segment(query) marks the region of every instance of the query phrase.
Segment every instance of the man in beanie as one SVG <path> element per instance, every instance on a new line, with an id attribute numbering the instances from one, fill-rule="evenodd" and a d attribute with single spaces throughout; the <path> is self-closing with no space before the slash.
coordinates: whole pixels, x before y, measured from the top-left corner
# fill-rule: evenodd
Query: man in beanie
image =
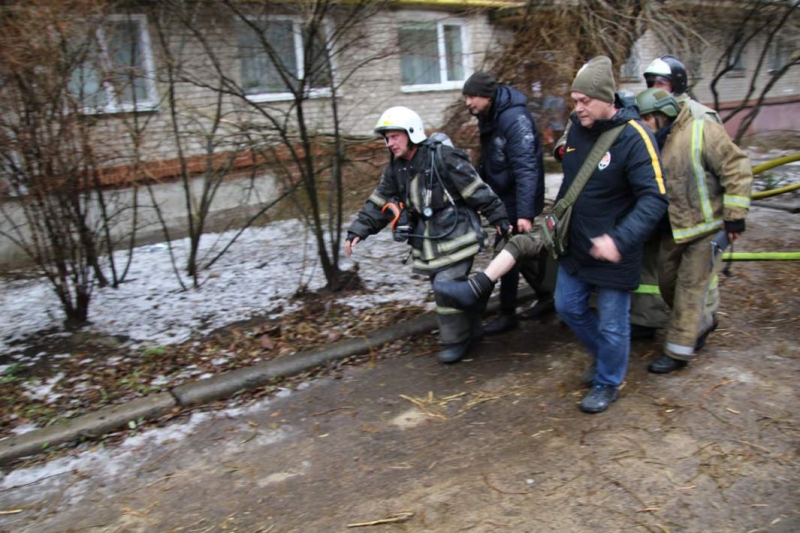
<path id="1" fill-rule="evenodd" d="M 602 157 L 574 202 L 568 228 L 568 249 L 559 258 L 555 302 L 557 312 L 586 346 L 592 358 L 592 390 L 581 400 L 580 409 L 589 413 L 603 412 L 618 396 L 618 390 L 626 375 L 630 349 L 630 331 L 629 314 L 632 291 L 639 285 L 643 245 L 667 210 L 667 197 L 656 144 L 652 134 L 639 122 L 637 109 L 617 96 L 611 61 L 608 57 L 600 56 L 592 59 L 579 70 L 573 82 L 570 95 L 574 105 L 563 157 L 564 179 L 556 201 L 565 195 L 602 133 L 618 126 L 623 126 L 610 148 Z M 589 307 L 590 295 L 595 292 L 597 313 Z"/>
<path id="2" fill-rule="evenodd" d="M 527 108 L 527 97 L 512 87 L 500 84 L 495 76 L 486 72 L 475 72 L 465 83 L 462 90 L 467 108 L 472 115 L 478 118 L 481 148 L 480 158 L 477 167 L 482 179 L 490 186 L 503 202 L 513 226 L 514 233 L 531 232 L 533 219 L 543 211 L 545 190 L 542 151 L 538 133 L 533 118 Z M 500 315 L 484 326 L 484 334 L 492 335 L 516 328 L 518 324 L 516 309 L 520 270 L 517 266 L 501 278 L 500 295 Z M 534 307 L 522 313 L 521 318 L 532 318 L 553 307 L 551 286 L 548 290 L 544 288 L 543 266 L 534 257 L 522 271 L 528 282 L 537 292 L 538 300 Z M 499 238 L 495 243 L 495 251 L 499 252 L 508 240 Z"/>

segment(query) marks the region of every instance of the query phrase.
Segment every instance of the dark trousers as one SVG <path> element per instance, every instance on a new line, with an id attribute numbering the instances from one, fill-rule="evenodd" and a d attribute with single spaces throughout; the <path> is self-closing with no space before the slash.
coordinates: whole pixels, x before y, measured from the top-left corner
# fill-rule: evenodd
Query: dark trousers
<path id="1" fill-rule="evenodd" d="M 445 305 L 439 302 L 436 293 L 433 294 L 436 300 L 436 309 L 439 326 L 440 343 L 444 345 L 457 344 L 477 337 L 481 327 L 481 316 L 480 312 L 456 309 Z M 473 263 L 473 257 L 466 259 L 453 264 L 429 276 L 430 282 L 439 281 L 466 281 Z"/>

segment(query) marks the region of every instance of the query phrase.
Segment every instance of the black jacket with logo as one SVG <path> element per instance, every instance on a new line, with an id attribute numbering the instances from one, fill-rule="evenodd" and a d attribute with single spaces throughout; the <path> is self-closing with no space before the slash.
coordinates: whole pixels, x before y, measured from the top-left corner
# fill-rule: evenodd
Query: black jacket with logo
<path id="1" fill-rule="evenodd" d="M 543 211 L 545 187 L 542 150 L 539 137 L 532 117 L 526 106 L 527 100 L 526 96 L 512 87 L 500 85 L 492 105 L 487 116 L 478 116 L 481 142 L 481 154 L 478 170 L 482 178 L 495 192 L 503 202 L 513 223 L 519 218 L 532 219 Z"/>
<path id="2" fill-rule="evenodd" d="M 574 203 L 570 224 L 568 253 L 560 259 L 560 264 L 570 273 L 587 283 L 602 287 L 623 290 L 632 290 L 639 286 L 643 244 L 667 210 L 668 201 L 659 160 L 658 149 L 652 134 L 640 121 L 637 110 L 617 97 L 616 104 L 619 109 L 612 119 L 596 121 L 589 130 L 581 125 L 575 112 L 572 117 L 563 160 L 564 179 L 557 200 L 565 194 L 601 133 L 618 125 L 629 122 L 599 164 Z M 605 234 L 611 235 L 623 259 L 618 263 L 597 260 L 591 256 L 592 239 Z"/>

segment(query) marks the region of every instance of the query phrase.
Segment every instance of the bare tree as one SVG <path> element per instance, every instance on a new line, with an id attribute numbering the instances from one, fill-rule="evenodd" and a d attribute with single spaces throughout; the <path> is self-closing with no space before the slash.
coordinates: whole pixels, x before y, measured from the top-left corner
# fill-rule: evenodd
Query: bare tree
<path id="1" fill-rule="evenodd" d="M 712 3 L 705 8 L 715 13 L 726 31 L 720 43 L 723 51 L 715 63 L 714 75 L 709 85 L 714 101 L 714 107 L 719 110 L 721 105 L 719 87 L 725 78 L 734 73 L 746 76 L 742 81 L 742 85 L 748 88 L 738 104 L 724 113 L 721 118 L 726 122 L 741 114 L 741 121 L 734 136 L 735 142 L 740 142 L 760 112 L 767 97 L 776 84 L 793 68 L 800 64 L 800 56 L 797 52 L 796 43 L 797 36 L 800 32 L 800 1 L 777 2 L 766 0 L 751 0 L 745 2 L 720 4 Z M 751 54 L 758 53 L 755 66 L 749 73 L 744 69 L 745 55 L 748 50 Z M 784 46 L 793 41 L 795 46 Z"/>
<path id="2" fill-rule="evenodd" d="M 84 0 L 64 3 L 53 0 L 9 3 L 0 10 L 0 48 L 2 55 L 2 71 L 0 75 L 0 155 L 4 188 L 0 211 L 4 217 L 2 235 L 18 245 L 50 282 L 61 303 L 68 325 L 79 325 L 86 322 L 94 284 L 105 285 L 110 282 L 101 264 L 101 256 L 115 246 L 109 230 L 120 207 L 106 200 L 101 175 L 109 161 L 102 145 L 96 142 L 98 123 L 88 104 L 99 97 L 86 91 L 86 76 L 93 76 L 101 84 L 106 65 L 99 64 L 98 33 L 105 17 L 107 5 L 103 2 Z M 112 284 L 122 281 L 112 267 Z"/>
<path id="3" fill-rule="evenodd" d="M 489 54 L 481 68 L 493 72 L 503 81 L 512 84 L 532 97 L 532 87 L 539 87 L 543 93 L 568 97 L 566 88 L 579 67 L 590 58 L 600 54 L 607 55 L 617 67 L 621 67 L 630 56 L 634 45 L 648 30 L 670 46 L 677 46 L 688 37 L 696 34 L 681 3 L 632 0 L 609 2 L 602 0 L 578 0 L 574 2 L 563 2 L 556 0 L 529 1 L 526 8 L 498 18 L 494 23 L 507 26 L 514 30 L 513 38 L 496 53 Z M 453 120 L 448 121 L 450 132 L 467 119 L 462 105 L 455 105 L 448 111 Z"/>
<path id="4" fill-rule="evenodd" d="M 199 3 L 171 0 L 158 4 L 154 18 L 165 66 L 160 77 L 167 90 L 166 105 L 171 115 L 172 138 L 177 148 L 181 178 L 186 183 L 186 199 L 191 247 L 187 270 L 196 278 L 199 269 L 209 266 L 220 256 L 214 253 L 203 265 L 198 262 L 197 251 L 215 192 L 236 161 L 249 157 L 252 180 L 267 171 L 281 181 L 283 194 L 289 196 L 315 239 L 319 261 L 329 289 L 336 290 L 346 284 L 350 276 L 338 267 L 343 219 L 343 172 L 348 162 L 345 146 L 350 140 L 342 129 L 338 90 L 362 67 L 383 57 L 385 53 L 353 54 L 368 39 L 365 22 L 382 7 L 382 2 L 366 1 L 342 2 L 327 0 L 285 4 L 241 2 L 233 0 Z M 183 148 L 190 139 L 203 139 L 202 193 L 194 199 L 188 192 L 192 156 Z M 187 106 L 185 95 L 190 91 L 207 95 L 205 111 L 198 114 L 197 108 Z M 254 222 L 269 206 L 265 206 L 243 222 L 245 227 Z"/>

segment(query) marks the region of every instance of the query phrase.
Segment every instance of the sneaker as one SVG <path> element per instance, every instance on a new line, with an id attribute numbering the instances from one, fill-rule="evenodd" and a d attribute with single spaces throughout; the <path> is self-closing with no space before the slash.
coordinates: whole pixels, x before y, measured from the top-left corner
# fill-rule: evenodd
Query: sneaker
<path id="1" fill-rule="evenodd" d="M 580 404 L 581 411 L 588 413 L 599 413 L 604 411 L 618 398 L 619 394 L 617 387 L 610 385 L 595 384 L 588 394 L 583 398 Z"/>
<path id="2" fill-rule="evenodd" d="M 504 332 L 516 329 L 519 325 L 517 317 L 512 314 L 500 314 L 486 323 L 483 327 L 483 334 L 486 336 L 496 335 Z"/>
<path id="3" fill-rule="evenodd" d="M 659 374 L 666 374 L 685 367 L 688 363 L 687 361 L 675 359 L 665 354 L 663 354 L 648 365 L 648 372 Z"/>

